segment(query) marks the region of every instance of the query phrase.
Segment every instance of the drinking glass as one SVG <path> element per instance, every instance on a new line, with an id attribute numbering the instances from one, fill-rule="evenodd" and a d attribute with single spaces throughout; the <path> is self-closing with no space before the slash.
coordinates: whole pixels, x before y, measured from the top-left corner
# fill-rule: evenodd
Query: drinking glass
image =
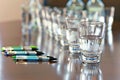
<path id="1" fill-rule="evenodd" d="M 43 7 L 40 12 L 41 16 L 40 14 L 41 19 L 41 23 L 43 27 L 43 31 L 46 31 L 47 22 L 46 13 L 46 7 Z"/>
<path id="2" fill-rule="evenodd" d="M 78 30 L 79 34 L 79 42 L 81 54 L 82 62 L 85 63 L 99 63 L 101 59 L 101 55 L 103 51 L 104 47 L 104 42 L 105 28 L 104 23 L 95 21 L 94 22 L 92 21 L 81 21 L 78 29 L 80 30 Z"/>
<path id="3" fill-rule="evenodd" d="M 80 49 L 79 51 L 78 37 L 78 26 L 76 25 L 78 25 L 80 21 L 81 20 L 73 17 L 67 17 L 66 19 L 67 27 L 66 34 L 66 38 L 68 42 L 69 47 L 69 51 L 72 53 L 79 53 Z"/>
<path id="4" fill-rule="evenodd" d="M 21 13 L 22 19 L 22 24 L 21 22 L 22 26 L 22 45 L 29 45 L 30 43 L 30 38 L 31 40 L 30 35 L 30 27 L 29 26 L 31 18 L 31 14 L 30 16 L 28 5 L 23 4 L 21 8 L 22 14 Z"/>
<path id="5" fill-rule="evenodd" d="M 105 10 L 105 20 L 106 26 L 106 30 L 112 30 L 112 26 L 114 19 L 115 7 L 113 6 L 109 7 L 106 7 Z"/>
<path id="6" fill-rule="evenodd" d="M 52 23 L 52 17 L 51 16 L 52 12 L 52 8 L 47 7 L 49 8 L 46 10 L 46 19 L 47 25 L 46 23 L 47 27 L 48 34 L 51 38 L 53 36 Z"/>
<path id="7" fill-rule="evenodd" d="M 60 43 L 62 46 L 68 46 L 68 42 L 66 38 L 66 34 L 67 26 L 65 16 L 66 18 L 66 16 L 62 14 L 58 14 L 60 15 L 57 15 L 57 18 L 59 29 Z"/>

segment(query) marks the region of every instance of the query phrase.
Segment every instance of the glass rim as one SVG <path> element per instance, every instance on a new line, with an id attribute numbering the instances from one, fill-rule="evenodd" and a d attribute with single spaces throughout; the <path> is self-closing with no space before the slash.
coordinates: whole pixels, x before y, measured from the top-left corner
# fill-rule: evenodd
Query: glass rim
<path id="1" fill-rule="evenodd" d="M 66 21 L 71 20 L 82 20 L 79 18 L 77 18 L 73 16 L 68 16 L 64 19 L 66 19 Z"/>
<path id="2" fill-rule="evenodd" d="M 106 25 L 105 27 L 105 22 L 97 21 L 80 21 L 79 25 L 80 24 L 81 25 L 85 23 L 85 24 L 89 24 L 98 25 L 100 25 L 96 27 L 101 27 L 101 25 L 104 29 L 105 31 Z"/>
<path id="3" fill-rule="evenodd" d="M 97 23 L 105 25 L 104 24 L 106 23 L 99 21 L 80 21 L 80 23 Z"/>

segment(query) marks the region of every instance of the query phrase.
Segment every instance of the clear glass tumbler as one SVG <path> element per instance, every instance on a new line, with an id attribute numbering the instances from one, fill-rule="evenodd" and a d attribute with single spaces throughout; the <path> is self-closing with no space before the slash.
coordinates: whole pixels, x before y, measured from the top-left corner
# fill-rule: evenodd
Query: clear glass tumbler
<path id="1" fill-rule="evenodd" d="M 60 39 L 60 44 L 63 46 L 68 46 L 68 42 L 66 38 L 66 32 L 67 28 L 66 19 L 65 20 L 66 15 L 60 14 L 61 15 L 57 15 L 58 24 L 59 28 L 59 32 L 58 30 Z"/>
<path id="2" fill-rule="evenodd" d="M 81 21 L 80 23 L 78 33 L 79 31 L 79 43 L 81 54 L 82 62 L 85 63 L 99 63 L 101 60 L 101 55 L 104 49 L 104 42 L 105 28 L 104 23 L 95 21 L 94 22 L 86 21 Z"/>
<path id="3" fill-rule="evenodd" d="M 28 5 L 22 5 L 21 12 L 22 10 L 22 15 L 21 13 L 22 19 L 22 24 L 21 22 L 22 28 L 22 45 L 30 45 L 30 40 L 31 42 L 30 37 L 30 29 L 29 25 L 31 20 L 31 16 L 29 12 L 29 8 Z"/>
<path id="4" fill-rule="evenodd" d="M 73 17 L 74 18 L 70 17 L 71 18 L 67 17 L 66 19 L 67 27 L 66 34 L 66 38 L 68 42 L 69 48 L 70 53 L 79 53 L 80 50 L 79 49 L 78 36 L 78 25 L 80 21 L 80 19 L 77 19 Z"/>
<path id="5" fill-rule="evenodd" d="M 115 7 L 113 6 L 109 7 L 106 7 L 105 10 L 105 18 L 106 28 L 107 32 L 108 30 L 112 30 L 112 25 L 114 21 L 114 19 Z"/>

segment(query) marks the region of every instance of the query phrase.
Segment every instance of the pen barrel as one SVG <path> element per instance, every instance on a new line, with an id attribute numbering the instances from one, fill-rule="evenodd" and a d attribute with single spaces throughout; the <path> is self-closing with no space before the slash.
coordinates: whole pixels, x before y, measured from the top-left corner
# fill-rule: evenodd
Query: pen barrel
<path id="1" fill-rule="evenodd" d="M 5 52 L 5 55 L 8 56 L 21 55 L 43 55 L 45 53 L 38 51 L 9 51 Z"/>
<path id="2" fill-rule="evenodd" d="M 22 50 L 29 51 L 34 51 L 38 50 L 37 46 L 15 46 L 17 47 L 13 46 L 15 47 L 2 47 L 2 51 L 24 51 Z"/>
<path id="3" fill-rule="evenodd" d="M 57 59 L 52 57 L 46 56 L 13 56 L 13 60 L 16 61 L 22 61 L 33 62 L 38 61 L 43 62 L 47 62 L 57 60 Z"/>

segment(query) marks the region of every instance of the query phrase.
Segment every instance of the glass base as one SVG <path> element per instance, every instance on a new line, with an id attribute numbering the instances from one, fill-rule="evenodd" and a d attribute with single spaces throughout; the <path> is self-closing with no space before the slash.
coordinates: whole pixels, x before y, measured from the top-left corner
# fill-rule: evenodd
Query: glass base
<path id="1" fill-rule="evenodd" d="M 68 40 L 60 40 L 61 45 L 64 46 L 68 46 L 69 45 L 67 41 Z"/>
<path id="2" fill-rule="evenodd" d="M 101 55 L 93 56 L 86 56 L 82 54 L 81 56 L 83 64 L 84 63 L 98 63 L 102 60 L 99 59 L 101 59 Z"/>
<path id="3" fill-rule="evenodd" d="M 72 53 L 80 53 L 80 49 L 79 45 L 69 45 L 69 51 Z"/>

